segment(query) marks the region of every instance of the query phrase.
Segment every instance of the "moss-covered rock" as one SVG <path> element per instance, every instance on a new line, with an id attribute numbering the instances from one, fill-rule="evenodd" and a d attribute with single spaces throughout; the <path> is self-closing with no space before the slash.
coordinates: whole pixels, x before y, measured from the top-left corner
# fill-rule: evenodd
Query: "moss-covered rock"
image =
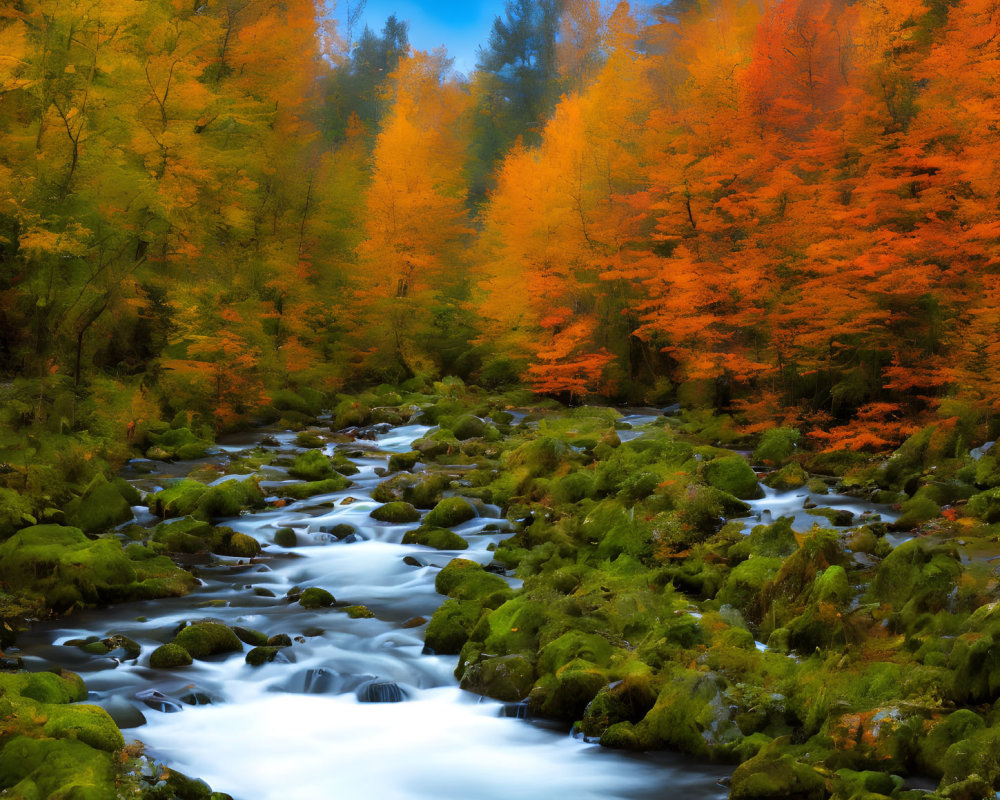
<path id="1" fill-rule="evenodd" d="M 37 739 L 22 735 L 15 735 L 5 743 L 0 753 L 0 783 L 11 797 L 39 800 L 43 798 L 65 798 L 75 800 L 106 800 L 117 796 L 113 755 L 92 747 L 82 740 L 45 738 Z"/>
<path id="2" fill-rule="evenodd" d="M 79 528 L 87 533 L 97 533 L 109 530 L 134 518 L 128 501 L 123 495 L 118 485 L 107 481 L 99 472 L 90 482 L 80 497 L 73 500 L 64 508 L 66 523 L 70 526 Z"/>
<path id="3" fill-rule="evenodd" d="M 211 546 L 213 534 L 213 529 L 210 523 L 187 516 L 158 524 L 152 533 L 151 541 L 159 545 L 168 552 L 193 554 L 208 550 Z"/>
<path id="4" fill-rule="evenodd" d="M 414 506 L 409 503 L 398 501 L 394 501 L 385 504 L 374 509 L 370 514 L 372 518 L 378 521 L 389 523 L 398 524 L 420 521 L 420 513 Z"/>
<path id="5" fill-rule="evenodd" d="M 416 544 L 430 547 L 441 550 L 465 550 L 469 546 L 467 540 L 450 530 L 443 528 L 434 528 L 422 527 L 405 533 L 402 540 L 402 544 Z"/>
<path id="6" fill-rule="evenodd" d="M 282 484 L 271 489 L 276 496 L 294 499 L 305 499 L 317 495 L 337 492 L 348 488 L 353 483 L 343 475 L 337 474 L 333 477 L 322 480 Z"/>
<path id="7" fill-rule="evenodd" d="M 306 608 L 316 608 L 329 607 L 335 604 L 335 597 L 328 591 L 319 587 L 311 587 L 303 591 L 299 598 L 299 604 Z"/>
<path id="8" fill-rule="evenodd" d="M 209 488 L 196 480 L 186 479 L 173 483 L 150 497 L 148 504 L 150 511 L 161 517 L 167 518 L 190 515 L 194 513 L 202 496 Z"/>
<path id="9" fill-rule="evenodd" d="M 945 607 L 962 571 L 956 553 L 948 547 L 928 547 L 924 542 L 914 539 L 899 545 L 882 561 L 872 585 L 873 594 L 882 601 L 892 604 L 896 610 L 906 609 L 912 612 L 937 611 Z"/>
<path id="10" fill-rule="evenodd" d="M 249 535 L 238 532 L 228 528 L 216 528 L 213 534 L 212 547 L 212 552 L 221 555 L 242 558 L 252 558 L 261 554 L 261 547 L 258 541 Z"/>
<path id="11" fill-rule="evenodd" d="M 342 429 L 367 425 L 372 419 L 372 409 L 363 403 L 350 399 L 345 399 L 335 407 L 333 425 L 334 429 Z"/>
<path id="12" fill-rule="evenodd" d="M 554 672 L 541 677 L 529 696 L 529 705 L 532 710 L 545 716 L 566 721 L 575 721 L 581 718 L 587 706 L 607 682 L 607 671 L 583 659 L 574 659 Z"/>
<path id="13" fill-rule="evenodd" d="M 292 528 L 288 527 L 278 529 L 275 533 L 274 538 L 275 545 L 286 548 L 291 548 L 296 546 L 298 542 L 296 533 Z"/>
<path id="14" fill-rule="evenodd" d="M 512 593 L 509 585 L 499 576 L 485 571 L 481 565 L 470 560 L 455 557 L 436 575 L 435 588 L 437 592 L 453 598 L 473 600 L 488 600 L 505 599 Z"/>
<path id="15" fill-rule="evenodd" d="M 644 738 L 660 747 L 667 746 L 700 756 L 711 756 L 718 745 L 739 738 L 739 731 L 730 719 L 731 711 L 721 694 L 717 677 L 686 669 L 674 669 L 659 694 L 656 702 L 643 719 L 639 727 Z"/>
<path id="16" fill-rule="evenodd" d="M 718 596 L 719 601 L 733 606 L 748 616 L 757 616 L 763 590 L 776 576 L 782 564 L 781 559 L 761 556 L 749 559 L 736 566 L 729 575 Z"/>
<path id="17" fill-rule="evenodd" d="M 19 529 L 37 524 L 38 520 L 32 513 L 33 509 L 32 504 L 27 497 L 11 489 L 5 488 L 0 488 L 0 540 L 6 539 Z"/>
<path id="18" fill-rule="evenodd" d="M 198 622 L 185 627 L 174 637 L 173 644 L 183 648 L 195 659 L 204 659 L 214 655 L 242 651 L 242 644 L 234 632 L 228 627 L 220 623 L 210 622 Z"/>
<path id="19" fill-rule="evenodd" d="M 454 655 L 460 653 L 481 613 L 481 606 L 477 602 L 469 600 L 448 599 L 435 611 L 425 633 L 425 646 L 431 651 L 440 655 Z"/>
<path id="20" fill-rule="evenodd" d="M 0 579 L 8 590 L 40 598 L 48 608 L 64 611 L 77 605 L 113 602 L 128 598 L 137 578 L 135 567 L 123 551 L 119 542 L 112 539 L 90 540 L 77 528 L 41 524 L 20 530 L 0 546 Z"/>
<path id="21" fill-rule="evenodd" d="M 282 648 L 274 646 L 256 646 L 246 653 L 245 659 L 245 663 L 251 666 L 260 666 L 266 663 L 273 662 Z"/>
<path id="22" fill-rule="evenodd" d="M 764 432 L 756 449 L 753 454 L 754 462 L 778 465 L 782 464 L 790 458 L 795 451 L 795 447 L 801 436 L 798 430 L 789 428 L 774 428 Z"/>
<path id="23" fill-rule="evenodd" d="M 752 556 L 772 558 L 782 558 L 792 554 L 797 550 L 798 546 L 792 526 L 793 518 L 789 517 L 781 517 L 770 525 L 755 526 L 749 536 L 733 545 L 729 549 L 729 557 L 734 560 L 742 560 Z"/>
<path id="24" fill-rule="evenodd" d="M 475 518 L 477 514 L 475 509 L 469 501 L 461 497 L 449 497 L 443 499 L 428 513 L 423 521 L 424 525 L 430 527 L 449 528 Z"/>
<path id="25" fill-rule="evenodd" d="M 261 631 L 240 626 L 233 626 L 232 630 L 243 643 L 252 646 L 265 646 L 268 642 L 268 637 Z"/>
<path id="26" fill-rule="evenodd" d="M 1000 521 L 1000 488 L 993 488 L 973 495 L 968 501 L 966 509 L 969 514 L 979 518 L 984 522 L 991 524 Z"/>
<path id="27" fill-rule="evenodd" d="M 452 431 L 456 439 L 463 441 L 468 439 L 482 437 L 486 430 L 487 426 L 484 420 L 474 415 L 465 415 L 458 418 L 451 426 Z"/>
<path id="28" fill-rule="evenodd" d="M 632 674 L 601 689 L 585 709 L 582 721 L 582 729 L 585 735 L 592 737 L 603 737 L 609 728 L 624 722 L 629 724 L 633 741 L 636 737 L 630 726 L 641 721 L 655 705 L 657 694 L 647 673 Z"/>
<path id="29" fill-rule="evenodd" d="M 333 479 L 335 475 L 342 477 L 337 474 L 331 461 L 324 453 L 318 450 L 310 450 L 296 456 L 289 470 L 289 476 L 311 482 Z"/>
<path id="30" fill-rule="evenodd" d="M 781 754 L 775 745 L 764 747 L 760 753 L 738 766 L 731 777 L 730 800 L 773 800 L 779 798 L 793 798 L 797 800 L 823 800 L 827 795 L 825 779 L 817 770 L 787 754 Z"/>
<path id="31" fill-rule="evenodd" d="M 396 453 L 389 457 L 388 468 L 391 473 L 392 472 L 412 470 L 421 457 L 420 453 L 416 451 L 412 451 L 405 453 Z"/>
<path id="32" fill-rule="evenodd" d="M 466 669 L 461 679 L 461 688 L 505 702 L 516 702 L 527 698 L 534 682 L 535 674 L 531 661 L 519 654 L 485 658 Z"/>
<path id="33" fill-rule="evenodd" d="M 345 608 L 344 610 L 351 619 L 363 619 L 374 618 L 375 616 L 374 612 L 365 605 L 353 605 Z"/>
<path id="34" fill-rule="evenodd" d="M 763 496 L 756 475 L 743 458 L 737 455 L 715 458 L 704 465 L 704 478 L 708 484 L 741 499 L 755 499 Z"/>
<path id="35" fill-rule="evenodd" d="M 124 747 L 124 739 L 121 732 L 107 712 L 102 708 L 90 705 L 48 705 L 44 711 L 48 718 L 43 727 L 44 734 L 49 737 L 59 739 L 71 739 L 80 741 L 96 749 L 114 753 Z"/>
<path id="36" fill-rule="evenodd" d="M 153 651 L 150 656 L 150 666 L 157 669 L 166 669 L 187 666 L 192 664 L 192 656 L 185 648 L 177 644 L 169 643 L 160 646 Z"/>
<path id="37" fill-rule="evenodd" d="M 211 446 L 211 441 L 197 437 L 187 426 L 169 430 L 161 434 L 150 433 L 149 438 L 153 445 L 146 452 L 146 458 L 156 460 L 192 460 L 204 457 Z"/>
<path id="38" fill-rule="evenodd" d="M 763 481 L 766 485 L 779 491 L 786 491 L 801 488 L 808 482 L 809 478 L 808 473 L 797 462 L 793 462 L 784 466 L 778 470 L 767 475 Z"/>

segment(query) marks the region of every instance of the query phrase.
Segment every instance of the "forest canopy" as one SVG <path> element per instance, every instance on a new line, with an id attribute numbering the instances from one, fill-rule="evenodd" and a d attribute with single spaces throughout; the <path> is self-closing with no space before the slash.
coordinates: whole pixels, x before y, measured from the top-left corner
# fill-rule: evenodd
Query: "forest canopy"
<path id="1" fill-rule="evenodd" d="M 0 365 L 18 423 L 77 427 L 80 404 L 116 396 L 103 412 L 125 419 L 195 408 L 223 428 L 251 417 L 283 390 L 305 387 L 326 391 L 451 374 L 490 385 L 521 381 L 540 394 L 660 403 L 675 398 L 739 410 L 748 430 L 796 424 L 829 448 L 889 449 L 944 403 L 996 413 L 995 366 L 1000 358 L 1000 151 L 997 147 L 1000 14 L 979 0 L 781 0 L 686 0 L 643 10 L 582 0 L 509 0 L 469 76 L 456 74 L 446 53 L 413 51 L 405 22 L 391 16 L 380 30 L 339 31 L 310 0 L 71 0 L 16 0 L 0 10 Z"/>

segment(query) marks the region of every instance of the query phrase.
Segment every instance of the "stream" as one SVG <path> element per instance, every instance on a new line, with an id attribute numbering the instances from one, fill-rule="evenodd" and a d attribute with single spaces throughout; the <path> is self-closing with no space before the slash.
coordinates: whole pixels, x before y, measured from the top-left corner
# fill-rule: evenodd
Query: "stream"
<path id="1" fill-rule="evenodd" d="M 440 551 L 400 542 L 415 523 L 389 524 L 371 520 L 372 492 L 391 453 L 404 452 L 430 428 L 412 424 L 379 432 L 374 440 L 326 445 L 328 455 L 341 448 L 359 468 L 348 489 L 217 522 L 257 538 L 265 551 L 251 562 L 220 556 L 187 557 L 186 565 L 196 565 L 202 584 L 188 596 L 79 612 L 58 621 L 37 624 L 17 642 L 26 668 L 35 672 L 57 665 L 82 674 L 93 702 L 108 709 L 130 737 L 144 742 L 149 755 L 240 800 L 270 800 L 280 798 L 651 798 L 656 797 L 725 798 L 728 791 L 718 783 L 730 769 L 676 754 L 629 754 L 588 743 L 544 722 L 519 719 L 520 709 L 462 691 L 453 675 L 457 657 L 424 653 L 424 623 L 445 599 L 434 591 L 435 573 L 457 555 L 488 565 L 492 546 L 511 534 L 497 507 L 480 506 L 480 516 L 454 529 L 471 543 L 466 551 Z M 274 662 L 251 668 L 241 652 L 199 661 L 183 669 L 159 670 L 149 667 L 149 654 L 186 622 L 209 619 L 293 638 Z M 151 491 L 203 464 L 222 467 L 221 480 L 249 479 L 224 473 L 231 455 L 258 445 L 265 434 L 275 438 L 281 455 L 298 454 L 294 433 L 262 429 L 221 440 L 213 456 L 196 462 L 156 463 L 152 473 L 140 475 L 127 467 L 124 474 L 143 491 Z M 139 658 L 89 655 L 66 642 L 115 634 L 126 635 L 143 646 Z M 805 494 L 767 491 L 767 497 L 752 504 L 758 517 L 796 512 L 796 529 L 807 529 L 816 517 L 797 518 Z M 319 586 L 335 594 L 337 607 L 309 610 L 286 599 L 289 589 Z M 844 505 L 857 513 L 874 508 L 853 499 L 827 495 L 814 497 L 822 505 Z M 268 466 L 258 471 L 264 491 L 289 478 L 281 467 Z M 275 533 L 286 526 L 296 531 L 297 547 L 275 545 Z M 158 521 L 143 507 L 134 508 L 137 523 L 151 526 Z M 375 616 L 353 619 L 344 608 L 364 604 Z M 343 523 L 357 532 L 340 540 L 328 531 Z M 654 417 L 635 415 L 624 418 L 638 428 Z M 622 431 L 625 440 L 640 431 Z"/>

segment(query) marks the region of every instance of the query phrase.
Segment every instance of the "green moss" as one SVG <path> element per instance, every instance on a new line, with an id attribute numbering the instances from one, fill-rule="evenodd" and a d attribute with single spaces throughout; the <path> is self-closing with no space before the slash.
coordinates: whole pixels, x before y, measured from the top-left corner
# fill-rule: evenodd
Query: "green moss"
<path id="1" fill-rule="evenodd" d="M 468 542 L 462 537 L 452 531 L 442 528 L 430 528 L 422 527 L 415 530 L 409 531 L 403 537 L 402 544 L 416 544 L 430 547 L 441 550 L 464 550 L 468 548 Z"/>
<path id="2" fill-rule="evenodd" d="M 941 510 L 939 506 L 923 487 L 915 495 L 902 503 L 902 513 L 893 526 L 900 530 L 910 530 L 937 517 Z"/>
<path id="3" fill-rule="evenodd" d="M 475 509 L 469 501 L 461 497 L 449 497 L 441 500 L 426 516 L 423 521 L 424 525 L 430 527 L 449 528 L 475 518 L 477 514 Z"/>
<path id="4" fill-rule="evenodd" d="M 204 457 L 211 445 L 210 441 L 199 438 L 187 426 L 169 430 L 161 434 L 150 433 L 149 438 L 153 446 L 147 450 L 146 457 L 151 459 L 166 460 L 176 459 L 187 460 L 192 460 Z"/>
<path id="5" fill-rule="evenodd" d="M 607 672 L 582 659 L 575 659 L 554 672 L 541 677 L 529 697 L 530 708 L 538 713 L 553 718 L 572 722 L 580 719 L 589 703 L 607 682 Z"/>
<path id="6" fill-rule="evenodd" d="M 609 729 L 626 722 L 632 739 L 636 738 L 631 726 L 641 721 L 655 705 L 657 693 L 647 672 L 627 675 L 623 680 L 610 684 L 602 689 L 587 706 L 582 721 L 582 729 L 585 735 L 592 737 L 599 736 L 604 745 L 604 736 Z"/>
<path id="7" fill-rule="evenodd" d="M 708 484 L 741 499 L 755 499 L 763 496 L 756 475 L 743 458 L 737 455 L 716 458 L 704 465 L 704 479 Z"/>
<path id="8" fill-rule="evenodd" d="M 941 788 L 961 783 L 972 777 L 977 777 L 981 783 L 990 788 L 1000 779 L 1000 728 L 986 728 L 974 732 L 968 737 L 948 747 L 942 760 L 942 775 Z"/>
<path id="9" fill-rule="evenodd" d="M 5 539 L 21 528 L 36 524 L 37 520 L 32 514 L 32 505 L 28 499 L 14 490 L 6 488 L 0 488 L 0 539 Z"/>
<path id="10" fill-rule="evenodd" d="M 790 458 L 795 451 L 795 447 L 801 436 L 798 430 L 789 428 L 774 428 L 764 432 L 757 447 L 754 452 L 753 458 L 756 463 L 765 463 L 777 465 L 782 464 Z"/>
<path id="11" fill-rule="evenodd" d="M 461 688 L 505 702 L 516 702 L 526 698 L 534 682 L 534 671 L 531 661 L 522 655 L 516 654 L 486 658 L 466 669 L 461 679 Z"/>
<path id="12" fill-rule="evenodd" d="M 153 513 L 165 518 L 190 515 L 194 513 L 203 494 L 207 491 L 207 487 L 200 482 L 188 479 L 184 479 L 168 486 L 159 492 L 155 493 L 149 500 L 149 508 Z"/>
<path id="13" fill-rule="evenodd" d="M 264 633 L 260 631 L 239 626 L 233 626 L 232 630 L 243 643 L 253 646 L 262 646 L 267 644 L 268 637 Z"/>
<path id="14" fill-rule="evenodd" d="M 297 484 L 285 484 L 274 487 L 270 490 L 277 496 L 295 499 L 303 499 L 317 495 L 338 492 L 349 487 L 352 482 L 342 475 L 337 474 L 333 477 L 316 481 L 309 481 Z"/>
<path id="15" fill-rule="evenodd" d="M 239 516 L 245 509 L 259 509 L 264 507 L 264 496 L 257 482 L 251 479 L 231 479 L 210 487 L 199 497 L 197 506 L 193 513 L 195 517 L 206 520 Z"/>
<path id="16" fill-rule="evenodd" d="M 175 636 L 173 643 L 187 651 L 191 656 L 197 659 L 203 659 L 214 655 L 232 652 L 238 652 L 242 650 L 242 645 L 239 639 L 231 629 L 223 624 L 211 622 L 202 622 L 190 625 L 184 628 Z"/>
<path id="17" fill-rule="evenodd" d="M 344 608 L 344 610 L 351 619 L 361 619 L 374 618 L 375 614 L 367 606 L 361 605 L 355 605 Z"/>
<path id="18" fill-rule="evenodd" d="M 433 652 L 440 655 L 452 655 L 460 653 L 480 615 L 481 604 L 471 600 L 448 599 L 436 610 L 429 623 L 425 635 L 425 646 Z"/>
<path id="19" fill-rule="evenodd" d="M 764 587 L 774 580 L 782 564 L 781 558 L 756 557 L 743 562 L 733 569 L 718 595 L 719 601 L 733 606 L 749 616 L 755 616 Z"/>
<path id="20" fill-rule="evenodd" d="M 278 529 L 275 533 L 274 538 L 275 544 L 281 547 L 288 548 L 297 546 L 297 536 L 295 532 L 292 528 L 286 527 Z"/>
<path id="21" fill-rule="evenodd" d="M 968 709 L 960 709 L 949 714 L 923 737 L 919 740 L 918 763 L 929 774 L 939 778 L 943 775 L 945 767 L 944 760 L 945 753 L 954 744 L 967 738 L 987 727 L 981 716 Z"/>
<path id="22" fill-rule="evenodd" d="M 596 666 L 607 667 L 611 658 L 612 649 L 606 638 L 599 635 L 573 630 L 563 634 L 543 648 L 539 653 L 538 668 L 540 673 L 557 672 L 575 659 L 581 659 Z"/>
<path id="23" fill-rule="evenodd" d="M 667 746 L 703 757 L 712 755 L 714 748 L 724 742 L 739 736 L 739 732 L 729 718 L 729 708 L 722 698 L 715 679 L 692 670 L 675 669 L 661 690 L 655 703 L 640 723 L 641 734 L 660 747 Z"/>
<path id="24" fill-rule="evenodd" d="M 370 422 L 372 414 L 371 409 L 363 403 L 350 399 L 345 399 L 334 408 L 334 419 L 332 427 L 338 429 L 363 426 Z"/>
<path id="25" fill-rule="evenodd" d="M 465 415 L 460 417 L 454 422 L 450 426 L 455 436 L 458 440 L 463 441 L 468 439 L 482 437 L 486 431 L 487 425 L 481 418 L 473 415 Z"/>
<path id="26" fill-rule="evenodd" d="M 256 646 L 246 653 L 245 659 L 245 663 L 251 666 L 259 666 L 274 661 L 281 648 L 274 646 Z"/>
<path id="27" fill-rule="evenodd" d="M 827 796 L 826 783 L 822 775 L 809 765 L 798 761 L 789 754 L 780 754 L 775 744 L 763 747 L 757 755 L 737 767 L 731 778 L 730 800 L 770 800 L 778 798 L 793 798 L 797 800 L 822 800 Z"/>
<path id="28" fill-rule="evenodd" d="M 0 783 L 10 797 L 21 797 L 27 800 L 40 800 L 62 798 L 66 800 L 105 800 L 116 797 L 114 761 L 110 753 L 96 749 L 81 740 L 63 739 L 33 739 L 26 736 L 16 736 L 6 742 L 0 752 Z"/>
<path id="29" fill-rule="evenodd" d="M 420 518 L 420 513 L 414 506 L 409 503 L 398 501 L 393 501 L 376 508 L 369 514 L 375 520 L 388 523 L 399 524 L 418 521 Z"/>
<path id="30" fill-rule="evenodd" d="M 298 478 L 310 482 L 332 479 L 336 474 L 333 465 L 328 457 L 318 450 L 310 450 L 296 456 L 292 465 L 289 469 L 289 475 L 294 478 Z"/>
<path id="31" fill-rule="evenodd" d="M 407 470 L 411 470 L 419 460 L 421 454 L 415 450 L 410 452 L 393 454 L 389 459 L 388 468 L 390 472 L 394 472 Z"/>
<path id="32" fill-rule="evenodd" d="M 216 528 L 212 539 L 212 552 L 221 555 L 242 558 L 253 558 L 261 553 L 261 547 L 258 541 L 251 536 L 226 528 Z"/>
<path id="33" fill-rule="evenodd" d="M 971 515 L 979 518 L 984 522 L 991 524 L 1000 521 L 1000 488 L 995 488 L 973 495 L 969 500 L 966 507 L 967 512 Z"/>
<path id="34" fill-rule="evenodd" d="M 129 504 L 116 484 L 107 482 L 102 474 L 98 473 L 79 498 L 75 499 L 64 508 L 67 524 L 73 527 L 77 527 L 88 533 L 104 532 L 132 519 L 133 515 Z"/>
<path id="35" fill-rule="evenodd" d="M 798 463 L 794 462 L 784 466 L 780 469 L 767 475 L 763 481 L 766 485 L 779 491 L 786 491 L 800 488 L 808 482 L 809 478 L 808 473 Z"/>
<path id="36" fill-rule="evenodd" d="M 482 601 L 497 595 L 504 597 L 509 596 L 511 591 L 509 585 L 500 576 L 486 572 L 479 563 L 465 559 L 454 558 L 437 575 L 435 581 L 436 592 L 455 598 Z"/>
<path id="37" fill-rule="evenodd" d="M 152 541 L 162 546 L 167 552 L 182 553 L 198 553 L 209 549 L 214 531 L 209 523 L 188 516 L 175 520 L 162 523 L 156 526 L 151 537 Z"/>
<path id="38" fill-rule="evenodd" d="M 0 686 L 7 692 L 48 704 L 61 704 L 78 702 L 86 698 L 87 691 L 82 679 L 74 673 L 64 672 L 59 674 L 48 672 L 22 673 L 14 675 L 0 675 Z"/>
<path id="39" fill-rule="evenodd" d="M 937 611 L 946 606 L 950 594 L 955 587 L 962 570 L 955 553 L 949 549 L 929 547 L 919 540 L 914 539 L 899 545 L 882 561 L 872 585 L 873 594 L 881 601 L 891 603 L 898 611 L 907 608 L 912 612 Z"/>
<path id="40" fill-rule="evenodd" d="M 327 590 L 317 587 L 311 587 L 304 590 L 299 598 L 299 604 L 306 608 L 313 608 L 330 607 L 336 602 L 334 596 Z"/>
<path id="41" fill-rule="evenodd" d="M 785 557 L 792 554 L 799 548 L 792 527 L 793 517 L 781 517 L 770 525 L 764 526 L 755 526 L 749 536 L 733 545 L 729 549 L 730 559 L 737 560 L 745 559 L 751 556 L 774 558 Z"/>
<path id="42" fill-rule="evenodd" d="M 96 749 L 111 752 L 119 751 L 124 745 L 124 737 L 108 713 L 98 706 L 73 704 L 75 705 L 53 705 L 46 708 L 48 719 L 43 728 L 44 734 L 52 738 L 62 738 L 78 740 Z"/>
<path id="43" fill-rule="evenodd" d="M 128 595 L 128 588 L 136 579 L 136 571 L 117 540 L 110 539 L 90 540 L 77 528 L 48 525 L 23 528 L 0 546 L 0 578 L 8 589 L 42 596 L 48 607 L 62 611 L 79 604 L 91 604 L 122 599 Z"/>

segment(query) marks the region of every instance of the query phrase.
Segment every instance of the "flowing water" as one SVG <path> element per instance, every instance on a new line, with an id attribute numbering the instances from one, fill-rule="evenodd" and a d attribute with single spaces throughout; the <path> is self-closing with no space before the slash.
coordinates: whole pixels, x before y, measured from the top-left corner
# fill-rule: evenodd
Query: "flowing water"
<path id="1" fill-rule="evenodd" d="M 82 673 L 91 692 L 89 701 L 107 708 L 132 737 L 146 743 L 148 754 L 241 800 L 352 798 L 723 798 L 728 793 L 717 783 L 729 770 L 672 754 L 633 756 L 586 743 L 552 727 L 516 718 L 516 710 L 460 690 L 452 673 L 457 659 L 423 653 L 423 627 L 414 618 L 429 618 L 443 600 L 433 589 L 435 573 L 457 554 L 487 564 L 491 559 L 490 547 L 509 535 L 496 507 L 481 507 L 481 516 L 454 529 L 471 543 L 468 551 L 454 552 L 400 544 L 404 533 L 416 525 L 375 523 L 368 514 L 377 504 L 370 496 L 390 453 L 404 451 L 429 428 L 413 425 L 380 432 L 374 441 L 340 445 L 360 469 L 350 489 L 219 522 L 256 537 L 265 553 L 251 562 L 218 556 L 191 559 L 202 585 L 188 597 L 137 603 L 75 614 L 55 623 L 39 624 L 19 642 L 26 667 L 34 671 L 57 665 Z M 178 670 L 151 669 L 148 655 L 186 621 L 212 619 L 294 639 L 273 663 L 251 668 L 242 653 L 216 657 Z M 197 462 L 155 465 L 155 471 L 138 479 L 135 464 L 125 472 L 147 491 L 204 463 L 226 468 L 230 455 L 252 446 L 269 432 L 284 455 L 298 452 L 292 433 L 260 431 L 224 442 L 214 456 Z M 114 634 L 129 636 L 144 648 L 137 659 L 89 655 L 65 642 Z M 338 599 L 336 608 L 308 610 L 285 598 L 291 588 L 324 587 Z M 274 543 L 275 532 L 284 526 L 296 530 L 298 546 L 284 549 Z M 264 491 L 288 478 L 279 467 L 262 468 Z M 342 609 L 355 604 L 368 606 L 374 618 L 352 618 Z M 342 540 L 328 532 L 343 522 L 357 531 Z M 135 508 L 137 522 L 149 525 L 156 521 L 144 508 Z"/>

